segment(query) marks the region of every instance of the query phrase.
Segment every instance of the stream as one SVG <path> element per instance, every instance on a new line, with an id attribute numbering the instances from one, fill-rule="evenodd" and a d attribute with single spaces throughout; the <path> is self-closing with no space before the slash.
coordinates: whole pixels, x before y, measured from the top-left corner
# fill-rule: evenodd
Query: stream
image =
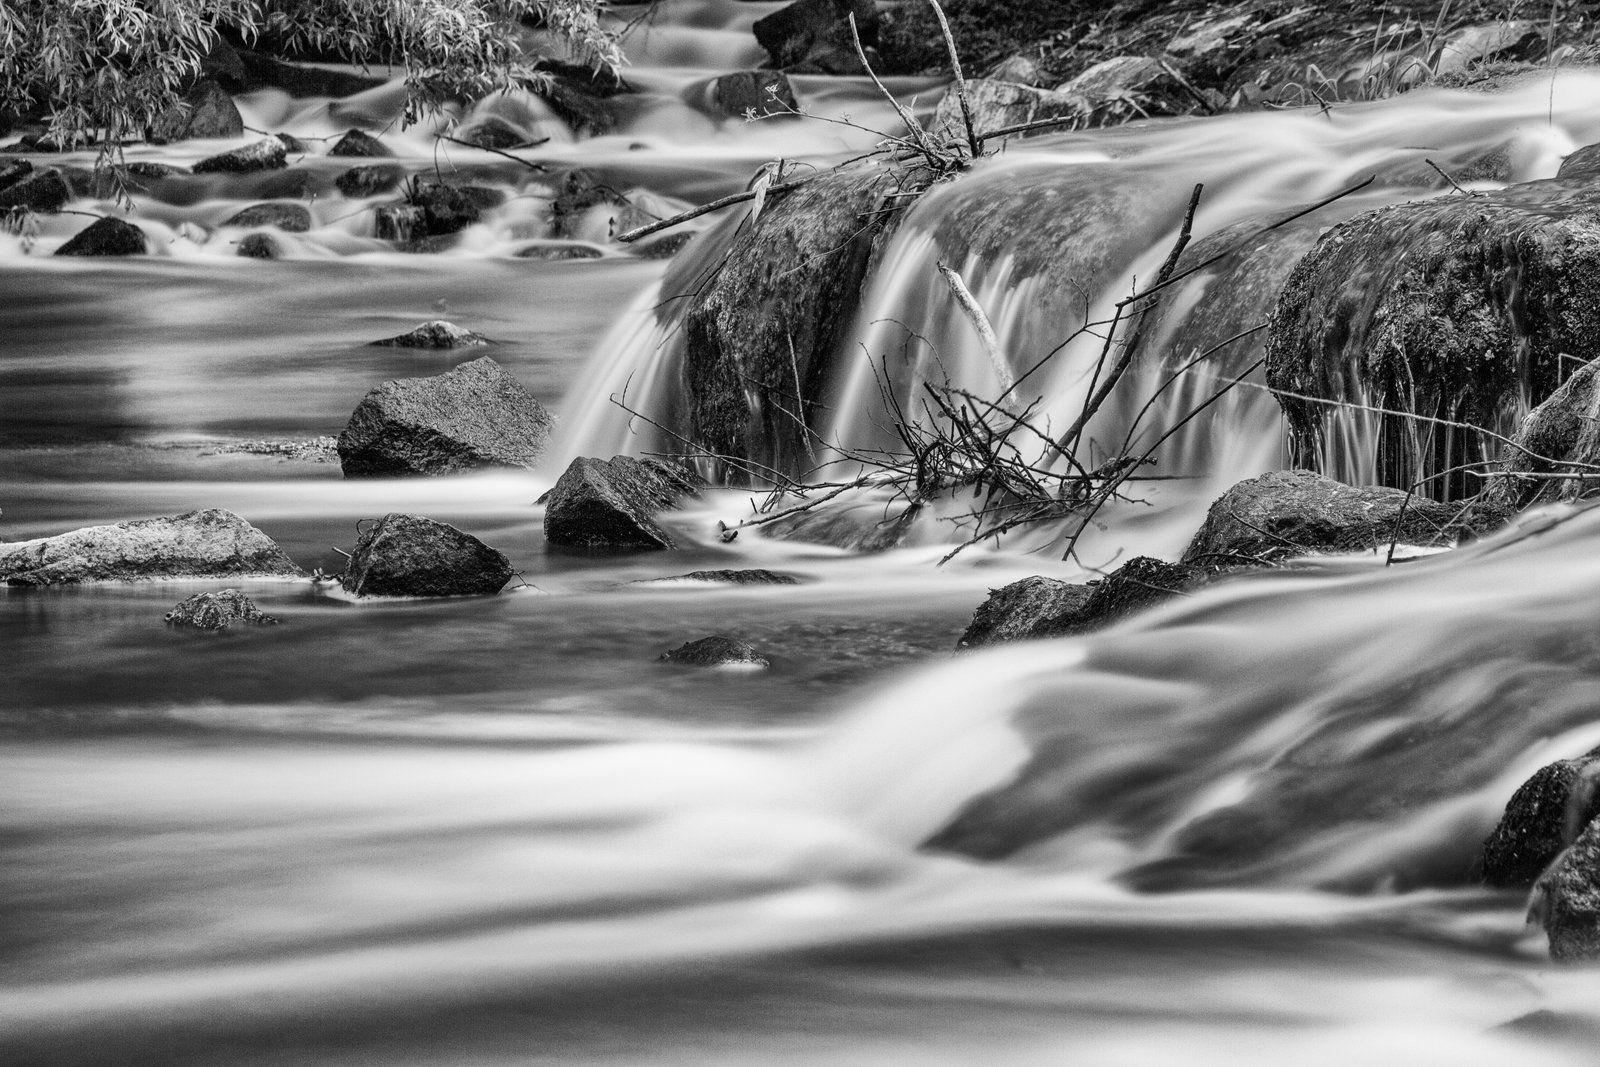
<path id="1" fill-rule="evenodd" d="M 290 164 L 314 218 L 275 261 L 240 258 L 230 215 L 283 189 L 281 175 L 157 181 L 135 202 L 153 254 L 117 260 L 49 256 L 86 222 L 69 212 L 0 244 L 0 541 L 200 508 L 228 508 L 262 529 L 306 569 L 338 570 L 362 520 L 405 511 L 455 524 L 507 554 L 523 577 L 497 598 L 354 602 L 306 579 L 240 583 L 281 626 L 219 635 L 168 629 L 163 613 L 213 581 L 0 590 L 0 1062 L 10 1065 L 977 1064 L 1591 1064 L 1600 971 L 1552 966 L 1522 897 L 1476 886 L 1475 852 L 1514 789 L 1538 766 L 1600 745 L 1600 510 L 1546 512 L 1471 548 L 1390 568 L 1365 557 L 1225 583 L 1099 634 L 954 656 L 954 644 L 989 590 L 1033 573 L 1080 581 L 1140 553 L 1175 559 L 1223 488 L 1284 464 L 1281 419 L 1257 372 L 1164 448 L 1142 499 L 1108 511 L 1069 563 L 1043 534 L 973 547 L 941 567 L 957 533 L 935 521 L 886 554 L 716 531 L 748 514 L 750 493 L 719 490 L 667 520 L 685 547 L 657 554 L 582 554 L 545 546 L 539 499 L 575 455 L 647 454 L 661 446 L 612 396 L 670 418 L 682 343 L 674 288 L 712 259 L 743 206 L 687 225 L 701 236 L 669 263 L 614 244 L 603 206 L 559 242 L 542 229 L 559 174 L 583 166 L 660 215 L 737 191 L 777 156 L 824 166 L 872 150 L 894 113 L 866 78 L 796 77 L 809 119 L 718 119 L 702 105 L 705 79 L 762 60 L 748 27 L 781 3 L 674 0 L 628 40 L 633 85 L 613 133 L 579 138 L 532 95 L 480 103 L 551 138 L 526 154 L 549 173 L 398 126 L 398 82 L 340 101 L 261 91 L 238 98 L 248 127 L 290 133 L 312 147 Z M 935 262 L 957 264 L 1020 370 L 1156 272 L 1194 184 L 1205 184 L 1197 237 L 1279 216 L 1378 178 L 1307 219 L 1298 247 L 1356 211 L 1450 191 L 1422 162 L 1497 161 L 1481 188 L 1552 176 L 1565 153 L 1600 139 L 1600 74 L 1569 72 L 1495 96 L 1424 90 L 1379 103 L 1146 123 L 1021 140 L 910 207 L 877 263 L 830 389 L 826 436 L 860 448 L 886 433 L 869 353 L 900 352 L 896 390 L 939 375 L 977 392 L 996 390 L 995 368 L 938 281 Z M 561 419 L 541 469 L 394 481 L 342 479 L 337 460 L 238 447 L 337 435 L 366 390 L 386 379 L 436 374 L 485 353 L 369 346 L 439 317 L 494 338 L 489 353 Z M 464 174 L 508 198 L 447 251 L 407 254 L 374 237 L 369 200 L 346 200 L 331 183 L 351 162 L 320 154 L 353 123 L 378 132 L 411 174 Z M 1044 783 L 1053 833 L 995 861 L 920 848 L 973 801 L 1027 769 Z M 1197 274 L 1165 303 L 1150 344 L 1181 360 L 1262 320 L 1276 289 Z M 1006 196 L 1050 207 L 1071 240 L 1048 270 L 1029 265 L 1030 246 L 960 224 L 975 204 Z M 764 672 L 692 671 L 656 661 L 660 652 L 713 632 L 743 636 L 773 661 Z M 1058 425 L 1083 405 L 1097 342 L 1068 344 L 1033 386 Z M 796 575 L 799 586 L 632 583 L 696 570 L 755 567 Z M 1113 404 L 1094 433 L 1132 439 L 1198 398 L 1177 390 L 1146 424 Z M 128 159 L 187 166 L 232 142 L 131 147 Z M 1353 482 L 1371 470 L 1371 443 L 1354 431 L 1328 463 Z M 888 87 L 919 114 L 930 115 L 943 83 L 902 77 Z M 1259 335 L 1228 350 L 1205 383 L 1240 376 L 1261 353 Z M 1163 380 L 1155 363 L 1133 372 L 1142 398 Z M 587 258 L 520 257 L 559 244 Z"/>

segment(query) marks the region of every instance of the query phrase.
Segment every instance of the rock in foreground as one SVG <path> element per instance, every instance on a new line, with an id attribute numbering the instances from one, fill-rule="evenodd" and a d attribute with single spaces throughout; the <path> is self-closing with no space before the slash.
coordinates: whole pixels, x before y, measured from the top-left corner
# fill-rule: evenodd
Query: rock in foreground
<path id="1" fill-rule="evenodd" d="M 402 347 L 429 349 L 447 349 L 488 345 L 492 343 L 487 337 L 444 320 L 432 320 L 423 323 L 405 334 L 372 342 L 373 346 Z"/>
<path id="2" fill-rule="evenodd" d="M 1483 844 L 1482 878 L 1487 885 L 1498 888 L 1529 889 L 1581 830 L 1600 813 L 1600 790 L 1596 790 L 1596 773 L 1600 771 L 1600 761 L 1593 752 L 1581 758 L 1557 761 L 1540 769 L 1514 792 L 1498 825 Z"/>
<path id="3" fill-rule="evenodd" d="M 514 573 L 507 556 L 451 525 L 407 514 L 389 514 L 364 529 L 340 581 L 342 588 L 356 596 L 398 596 L 423 597 L 497 594 Z"/>
<path id="4" fill-rule="evenodd" d="M 544 450 L 554 420 L 544 407 L 493 360 L 484 356 L 436 377 L 393 380 L 371 390 L 356 408 L 337 445 L 345 477 L 440 475 L 487 468 L 531 468 Z"/>
<path id="5" fill-rule="evenodd" d="M 1069 583 L 1041 576 L 1024 578 L 992 591 L 990 596 L 977 610 L 970 625 L 956 645 L 958 652 L 1003 642 L 1058 636 L 1070 632 L 1094 591 L 1090 585 Z"/>
<path id="6" fill-rule="evenodd" d="M 165 621 L 170 625 L 191 627 L 204 630 L 219 631 L 228 629 L 232 624 L 274 625 L 280 620 L 265 614 L 239 589 L 231 588 L 215 592 L 199 593 L 186 599 L 166 614 Z"/>
<path id="7" fill-rule="evenodd" d="M 96 221 L 70 239 L 54 253 L 59 256 L 118 256 L 141 255 L 147 251 L 146 237 L 139 227 L 108 215 Z"/>
<path id="8" fill-rule="evenodd" d="M 700 667 L 722 667 L 760 669 L 770 666 L 770 662 L 752 646 L 741 640 L 720 635 L 713 635 L 686 644 L 662 654 L 660 660 L 684 665 Z"/>
<path id="9" fill-rule="evenodd" d="M 1560 863 L 1539 881 L 1535 909 L 1548 936 L 1551 957 L 1558 961 L 1576 962 L 1600 960 L 1600 820 L 1590 822 L 1562 858 Z"/>
<path id="10" fill-rule="evenodd" d="M 619 456 L 607 461 L 591 458 L 574 459 L 545 499 L 544 535 L 550 544 L 590 548 L 674 548 L 676 543 L 655 521 L 656 515 L 677 505 L 684 497 L 697 495 L 701 482 L 687 470 L 656 461 Z"/>
<path id="11" fill-rule="evenodd" d="M 194 173 L 244 173 L 267 170 L 281 169 L 287 166 L 287 150 L 283 142 L 275 137 L 269 137 L 237 149 L 200 160 L 192 168 Z"/>
<path id="12" fill-rule="evenodd" d="M 1391 541 L 1413 545 L 1450 547 L 1459 531 L 1459 508 L 1392 488 L 1350 486 L 1307 470 L 1274 471 L 1234 485 L 1211 505 L 1206 519 L 1182 557 L 1182 562 L 1214 569 L 1269 564 L 1285 558 L 1316 553 L 1348 553 L 1386 550 Z"/>
<path id="13" fill-rule="evenodd" d="M 172 517 L 152 518 L 84 528 L 54 537 L 0 544 L 0 577 L 14 585 L 48 585 L 96 581 L 204 577 L 299 576 L 302 572 L 275 542 L 244 520 L 223 509 L 209 509 Z"/>

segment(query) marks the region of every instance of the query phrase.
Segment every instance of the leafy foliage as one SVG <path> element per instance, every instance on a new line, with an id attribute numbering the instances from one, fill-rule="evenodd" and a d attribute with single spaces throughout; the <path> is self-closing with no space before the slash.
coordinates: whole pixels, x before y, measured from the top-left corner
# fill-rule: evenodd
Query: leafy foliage
<path id="1" fill-rule="evenodd" d="M 265 39 L 282 51 L 337 55 L 360 63 L 403 67 L 410 92 L 409 119 L 449 98 L 478 96 L 527 76 L 518 31 L 523 19 L 546 26 L 583 62 L 612 66 L 621 61 L 614 37 L 601 23 L 605 0 L 143 0 L 10 0 L 0 4 L 0 112 L 48 118 L 50 138 L 67 145 L 98 139 L 109 145 L 139 137 L 178 99 L 224 31 L 250 41 Z"/>

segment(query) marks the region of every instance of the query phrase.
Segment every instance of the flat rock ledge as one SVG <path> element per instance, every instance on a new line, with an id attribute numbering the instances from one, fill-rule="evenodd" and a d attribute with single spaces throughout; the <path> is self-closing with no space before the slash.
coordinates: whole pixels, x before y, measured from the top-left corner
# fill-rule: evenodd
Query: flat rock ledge
<path id="1" fill-rule="evenodd" d="M 340 583 L 344 590 L 358 597 L 384 596 L 423 597 L 490 595 L 497 594 L 515 573 L 506 555 L 450 524 L 412 515 L 392 513 L 363 528 Z"/>
<path id="2" fill-rule="evenodd" d="M 659 657 L 660 661 L 695 667 L 746 669 L 763 669 L 770 666 L 770 661 L 752 646 L 741 640 L 721 635 L 713 635 L 690 642 L 664 653 Z"/>
<path id="3" fill-rule="evenodd" d="M 304 573 L 273 540 L 240 517 L 224 509 L 208 509 L 171 517 L 150 518 L 83 528 L 52 537 L 0 544 L 0 578 L 13 586 L 41 586 L 101 581 L 228 577 L 298 577 Z"/>
<path id="4" fill-rule="evenodd" d="M 231 588 L 213 592 L 198 593 L 181 602 L 165 615 L 167 625 L 213 631 L 224 631 L 235 624 L 258 625 L 276 625 L 280 620 L 262 612 L 240 589 Z"/>

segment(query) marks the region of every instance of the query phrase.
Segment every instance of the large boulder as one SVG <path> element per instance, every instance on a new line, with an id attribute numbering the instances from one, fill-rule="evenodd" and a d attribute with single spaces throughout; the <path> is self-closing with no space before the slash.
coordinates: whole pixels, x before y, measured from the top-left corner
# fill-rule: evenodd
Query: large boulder
<path id="1" fill-rule="evenodd" d="M 144 233 L 139 227 L 117 218 L 106 216 L 99 219 L 75 235 L 60 247 L 55 254 L 59 256 L 124 256 L 146 254 L 147 242 Z"/>
<path id="2" fill-rule="evenodd" d="M 848 75 L 864 73 L 855 50 L 848 23 L 849 15 L 854 15 L 862 44 L 869 47 L 876 45 L 879 20 L 877 5 L 871 0 L 798 0 L 756 21 L 752 28 L 757 41 L 769 54 L 772 66 L 794 73 Z"/>
<path id="3" fill-rule="evenodd" d="M 1543 767 L 1518 788 L 1508 802 L 1504 814 L 1483 845 L 1481 875 L 1486 885 L 1498 888 L 1529 889 L 1589 822 L 1600 816 L 1600 789 L 1595 788 L 1600 766 L 1596 751 L 1582 757 L 1557 761 Z"/>
<path id="4" fill-rule="evenodd" d="M 1093 587 L 1033 575 L 994 590 L 974 613 L 973 620 L 957 643 L 957 651 L 964 651 L 1003 642 L 1042 638 L 1069 633 L 1093 593 Z"/>
<path id="5" fill-rule="evenodd" d="M 275 542 L 244 520 L 223 509 L 211 509 L 170 517 L 152 518 L 84 528 L 59 535 L 22 542 L 0 543 L 0 578 L 14 585 L 47 585 L 100 581 L 202 577 L 299 576 L 302 572 Z"/>
<path id="6" fill-rule="evenodd" d="M 283 141 L 275 137 L 267 137 L 240 148 L 202 159 L 193 166 L 193 172 L 198 174 L 213 173 L 247 173 L 267 170 L 284 169 L 287 165 L 287 149 Z"/>
<path id="7" fill-rule="evenodd" d="M 263 612 L 240 589 L 230 588 L 215 592 L 198 593 L 181 602 L 165 615 L 166 624 L 213 631 L 228 630 L 234 623 L 254 625 L 274 625 L 280 620 Z"/>
<path id="8" fill-rule="evenodd" d="M 230 139 L 242 137 L 245 132 L 243 120 L 231 96 L 217 80 L 203 77 L 185 93 L 181 103 L 163 112 L 152 126 L 147 139 L 158 144 L 194 138 L 213 139 Z"/>
<path id="9" fill-rule="evenodd" d="M 1269 564 L 1285 558 L 1318 553 L 1383 552 L 1392 543 L 1450 547 L 1459 533 L 1460 508 L 1388 487 L 1352 487 L 1307 470 L 1274 471 L 1236 484 L 1212 504 L 1204 522 L 1181 559 L 1185 563 L 1215 569 Z"/>
<path id="10" fill-rule="evenodd" d="M 1510 186 L 1500 191 L 1411 202 L 1361 214 L 1332 229 L 1292 272 L 1269 323 L 1267 377 L 1287 417 L 1295 463 L 1353 482 L 1420 488 L 1444 500 L 1472 494 L 1479 484 L 1456 469 L 1460 464 L 1492 461 L 1522 414 L 1555 391 L 1566 355 L 1588 362 L 1600 354 L 1600 183 L 1581 175 Z M 1355 424 L 1366 435 L 1368 422 L 1376 423 L 1376 469 L 1361 469 L 1336 443 Z M 1460 428 L 1459 423 L 1482 428 L 1498 437 Z"/>
<path id="11" fill-rule="evenodd" d="M 394 596 L 425 597 L 497 594 L 514 573 L 507 556 L 451 525 L 418 516 L 392 513 L 362 529 L 355 549 L 339 582 L 346 591 L 357 596 Z"/>
<path id="12" fill-rule="evenodd" d="M 604 461 L 593 458 L 574 459 L 545 498 L 544 534 L 550 544 L 585 548 L 674 549 L 675 541 L 654 519 L 659 513 L 677 506 L 684 498 L 696 496 L 703 483 L 686 469 L 657 461 L 620 456 Z"/>
<path id="13" fill-rule="evenodd" d="M 770 666 L 768 659 L 752 646 L 742 640 L 721 635 L 713 635 L 683 645 L 664 653 L 659 657 L 661 661 L 696 667 L 706 667 L 760 669 Z"/>
<path id="14" fill-rule="evenodd" d="M 1565 962 L 1591 962 L 1600 959 L 1600 819 L 1588 823 L 1555 867 L 1539 880 L 1534 908 L 1548 937 L 1551 958 Z"/>
<path id="15" fill-rule="evenodd" d="M 358 405 L 337 441 L 341 465 L 346 477 L 452 474 L 481 468 L 531 468 L 543 453 L 554 420 L 541 403 L 493 360 L 485 356 L 436 377 L 390 380 L 371 390 Z"/>

